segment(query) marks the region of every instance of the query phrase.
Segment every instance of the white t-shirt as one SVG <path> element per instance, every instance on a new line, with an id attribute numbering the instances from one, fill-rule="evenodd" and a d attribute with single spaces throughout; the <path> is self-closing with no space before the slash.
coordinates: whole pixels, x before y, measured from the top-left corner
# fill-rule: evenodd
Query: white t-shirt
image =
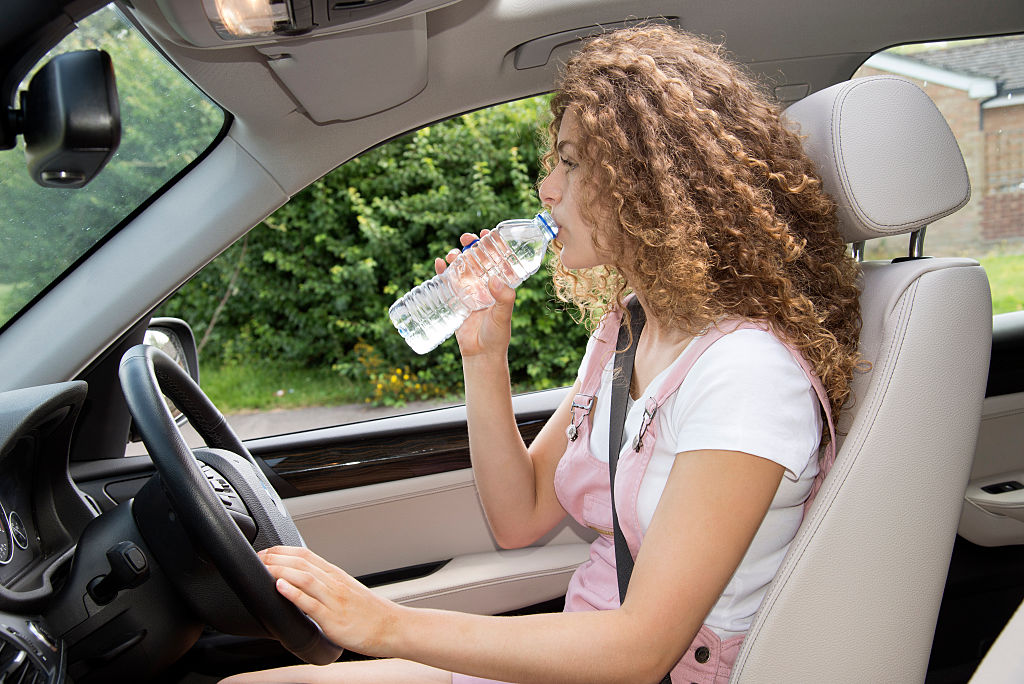
<path id="1" fill-rule="evenodd" d="M 818 470 L 817 456 L 822 426 L 818 400 L 809 380 L 788 349 L 771 334 L 758 329 L 743 329 L 728 334 L 710 346 L 695 363 L 676 392 L 666 400 L 655 416 L 659 429 L 652 456 L 640 486 L 637 511 L 643 533 L 647 531 L 677 453 L 705 449 L 741 451 L 777 462 L 785 468 L 784 476 L 764 520 L 741 563 L 705 622 L 722 640 L 746 632 L 802 521 L 804 503 Z M 595 457 L 607 462 L 610 393 L 614 359 L 604 368 L 592 425 L 590 447 Z M 641 423 L 646 399 L 654 395 L 679 358 L 645 387 L 642 397 L 628 406 L 621 449 L 628 449 Z M 698 553 L 713 553 L 715 549 L 700 549 Z M 591 351 L 595 338 L 591 338 L 587 352 Z"/>

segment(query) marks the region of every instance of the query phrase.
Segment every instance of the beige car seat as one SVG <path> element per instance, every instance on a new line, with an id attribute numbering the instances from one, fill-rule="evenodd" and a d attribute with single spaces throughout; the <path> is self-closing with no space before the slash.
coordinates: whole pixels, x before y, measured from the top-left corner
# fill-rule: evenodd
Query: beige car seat
<path id="1" fill-rule="evenodd" d="M 854 377 L 855 403 L 842 414 L 838 457 L 761 606 L 738 658 L 731 681 L 764 683 L 923 682 L 977 434 L 990 355 L 992 311 L 986 274 L 976 261 L 964 258 L 920 258 L 925 226 L 965 206 L 971 193 L 963 158 L 947 123 L 926 94 L 908 80 L 881 76 L 847 81 L 811 95 L 787 109 L 786 117 L 797 126 L 828 190 L 838 202 L 841 232 L 861 255 L 865 240 L 911 232 L 911 259 L 863 262 L 861 354 L 872 366 Z"/>

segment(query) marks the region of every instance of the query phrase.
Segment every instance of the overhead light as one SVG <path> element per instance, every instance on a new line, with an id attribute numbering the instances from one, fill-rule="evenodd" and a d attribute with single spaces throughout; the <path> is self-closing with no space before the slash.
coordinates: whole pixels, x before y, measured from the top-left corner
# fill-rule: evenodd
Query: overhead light
<path id="1" fill-rule="evenodd" d="M 276 34 L 293 35 L 304 33 L 312 29 L 312 19 L 309 0 L 203 0 L 203 5 L 212 26 L 221 37 L 227 39 L 241 39 L 266 36 L 271 36 Z"/>

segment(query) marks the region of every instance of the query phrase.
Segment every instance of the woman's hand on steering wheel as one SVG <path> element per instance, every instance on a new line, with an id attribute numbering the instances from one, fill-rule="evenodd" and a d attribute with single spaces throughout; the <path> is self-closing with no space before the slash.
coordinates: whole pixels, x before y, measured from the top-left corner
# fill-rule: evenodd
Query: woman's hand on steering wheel
<path id="1" fill-rule="evenodd" d="M 305 547 L 276 546 L 257 553 L 275 580 L 278 592 L 319 624 L 325 635 L 335 643 L 363 654 L 373 656 L 383 655 L 391 627 L 396 623 L 395 615 L 398 605 L 375 594 L 347 573 Z"/>

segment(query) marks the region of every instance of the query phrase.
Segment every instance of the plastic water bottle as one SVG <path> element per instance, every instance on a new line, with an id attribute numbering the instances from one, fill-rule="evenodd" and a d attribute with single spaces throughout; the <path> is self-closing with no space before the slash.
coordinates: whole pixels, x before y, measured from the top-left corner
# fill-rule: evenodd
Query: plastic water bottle
<path id="1" fill-rule="evenodd" d="M 489 278 L 500 277 L 510 287 L 515 288 L 540 268 L 548 243 L 557 235 L 558 227 L 546 210 L 532 219 L 517 219 L 500 222 L 492 231 L 469 246 L 442 273 L 414 288 L 394 303 L 389 310 L 391 321 L 412 349 L 420 354 L 426 354 L 452 335 L 472 311 L 487 308 L 495 303 L 488 289 Z"/>

